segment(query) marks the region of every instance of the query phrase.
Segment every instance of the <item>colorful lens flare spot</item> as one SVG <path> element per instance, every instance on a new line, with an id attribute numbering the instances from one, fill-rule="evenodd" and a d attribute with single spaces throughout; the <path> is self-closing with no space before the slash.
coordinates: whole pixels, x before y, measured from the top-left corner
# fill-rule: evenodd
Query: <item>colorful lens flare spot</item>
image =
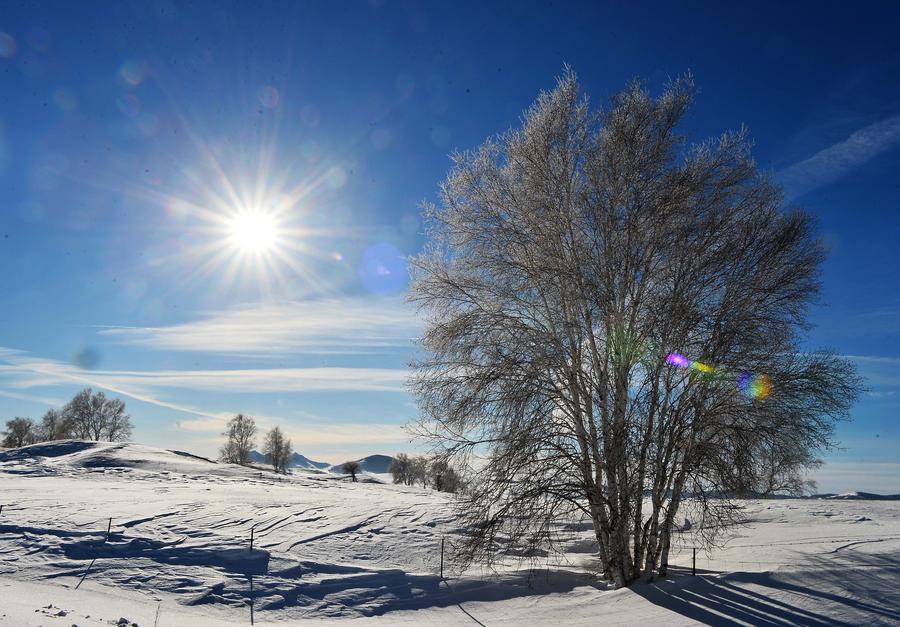
<path id="1" fill-rule="evenodd" d="M 144 62 L 137 60 L 128 60 L 121 65 L 119 69 L 119 75 L 123 82 L 128 86 L 135 87 L 141 84 L 144 80 L 147 74 L 147 66 Z"/>
<path id="2" fill-rule="evenodd" d="M 697 371 L 709 374 L 714 372 L 714 368 L 710 365 L 695 361 L 690 364 L 691 368 Z"/>
<path id="3" fill-rule="evenodd" d="M 675 366 L 682 367 L 689 367 L 691 362 L 684 356 L 680 354 L 676 353 L 670 353 L 666 358 L 667 362 Z"/>
<path id="4" fill-rule="evenodd" d="M 755 375 L 747 372 L 742 372 L 737 376 L 736 383 L 738 389 L 750 398 L 757 400 L 764 400 L 770 395 L 772 387 L 770 378 L 764 374 Z M 670 364 L 678 367 L 687 368 L 706 374 L 716 374 L 716 379 L 723 380 L 731 379 L 731 375 L 725 372 L 717 372 L 713 366 L 697 361 L 692 361 L 678 353 L 671 353 L 666 356 L 666 361 Z"/>
<path id="5" fill-rule="evenodd" d="M 761 400 L 767 398 L 771 392 L 771 382 L 768 376 L 763 374 L 761 375 L 755 375 L 750 381 L 747 387 L 747 391 L 748 395 L 757 400 Z"/>

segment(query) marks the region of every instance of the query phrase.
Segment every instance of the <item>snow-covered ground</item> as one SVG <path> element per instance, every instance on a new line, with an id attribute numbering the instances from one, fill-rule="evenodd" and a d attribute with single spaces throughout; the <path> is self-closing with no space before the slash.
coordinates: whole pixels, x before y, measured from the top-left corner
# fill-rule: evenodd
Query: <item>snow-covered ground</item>
<path id="1" fill-rule="evenodd" d="M 589 528 L 575 523 L 560 531 L 567 553 L 553 558 L 550 570 L 509 569 L 494 577 L 473 571 L 439 580 L 440 541 L 457 533 L 451 500 L 433 491 L 376 483 L 350 483 L 331 473 L 297 471 L 286 479 L 261 471 L 214 463 L 197 457 L 136 445 L 59 442 L 0 453 L 0 623 L 15 625 L 89 625 L 125 622 L 143 625 L 210 625 L 284 622 L 301 618 L 332 620 L 359 618 L 366 622 L 450 624 L 767 624 L 900 624 L 900 502 L 855 500 L 775 500 L 746 502 L 747 525 L 737 527 L 725 547 L 697 557 L 698 577 L 690 577 L 692 539 L 685 533 L 673 579 L 611 591 L 588 574 L 594 559 Z"/>

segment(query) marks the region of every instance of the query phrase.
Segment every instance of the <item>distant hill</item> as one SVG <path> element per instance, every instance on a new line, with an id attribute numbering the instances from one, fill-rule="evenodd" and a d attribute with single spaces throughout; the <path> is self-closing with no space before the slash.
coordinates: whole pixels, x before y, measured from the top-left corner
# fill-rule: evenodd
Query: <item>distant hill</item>
<path id="1" fill-rule="evenodd" d="M 830 493 L 817 495 L 813 498 L 819 498 L 835 500 L 900 500 L 900 494 L 884 495 L 874 493 L 862 492 L 847 492 L 849 493 L 833 494 Z"/>
<path id="2" fill-rule="evenodd" d="M 395 460 L 390 456 L 375 454 L 356 460 L 360 465 L 363 471 L 375 474 L 381 474 L 388 473 L 390 464 Z M 330 466 L 329 471 L 339 473 L 343 473 L 342 467 L 343 463 Z"/>
<path id="3" fill-rule="evenodd" d="M 309 469 L 326 469 L 331 465 L 326 462 L 318 462 L 310 459 L 300 453 L 294 452 L 291 458 L 290 467 Z M 268 463 L 264 454 L 255 450 L 250 453 L 251 463 L 264 465 Z"/>
<path id="4" fill-rule="evenodd" d="M 315 469 L 324 469 L 329 467 L 328 462 L 320 462 L 311 460 L 300 453 L 295 452 L 292 456 L 292 461 L 291 465 L 295 467 Z"/>

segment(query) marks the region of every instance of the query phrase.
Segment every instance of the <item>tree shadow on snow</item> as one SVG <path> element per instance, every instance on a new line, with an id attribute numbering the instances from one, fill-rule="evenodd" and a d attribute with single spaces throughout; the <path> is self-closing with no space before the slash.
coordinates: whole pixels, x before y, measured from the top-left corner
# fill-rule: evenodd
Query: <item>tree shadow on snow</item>
<path id="1" fill-rule="evenodd" d="M 270 555 L 265 551 L 233 547 L 226 548 L 213 546 L 180 546 L 181 540 L 171 543 L 167 543 L 145 538 L 135 538 L 125 542 L 82 541 L 65 544 L 61 548 L 67 558 L 75 560 L 100 559 L 120 559 L 131 560 L 141 558 L 164 564 L 211 567 L 219 568 L 227 572 L 245 575 L 258 575 L 267 573 Z"/>
<path id="2" fill-rule="evenodd" d="M 807 558 L 795 569 L 757 573 L 740 572 L 719 576 L 706 572 L 697 577 L 682 576 L 676 580 L 634 586 L 633 591 L 651 602 L 692 620 L 715 625 L 810 625 L 814 626 L 837 625 L 882 624 L 900 621 L 900 594 L 897 584 L 900 579 L 900 552 L 884 554 L 847 553 L 839 560 L 823 556 Z"/>
<path id="3" fill-rule="evenodd" d="M 399 569 L 373 570 L 342 566 L 340 576 L 322 578 L 317 581 L 299 581 L 289 586 L 257 587 L 255 598 L 257 610 L 274 610 L 294 606 L 313 607 L 319 615 L 346 615 L 347 610 L 363 616 L 378 616 L 397 611 L 451 606 L 469 602 L 499 601 L 527 596 L 569 592 L 579 586 L 597 585 L 593 577 L 582 572 L 555 570 L 548 574 L 518 573 L 492 577 L 484 580 L 469 578 L 454 580 L 449 583 L 435 575 L 411 574 Z"/>

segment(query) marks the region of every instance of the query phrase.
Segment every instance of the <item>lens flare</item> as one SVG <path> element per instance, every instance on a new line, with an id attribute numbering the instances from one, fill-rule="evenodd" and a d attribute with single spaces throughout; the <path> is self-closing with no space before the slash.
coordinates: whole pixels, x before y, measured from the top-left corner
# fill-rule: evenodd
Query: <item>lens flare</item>
<path id="1" fill-rule="evenodd" d="M 741 372 L 736 378 L 736 387 L 747 396 L 755 400 L 764 400 L 770 396 L 772 388 L 771 378 L 764 374 L 752 374 L 748 372 Z M 676 367 L 687 368 L 705 374 L 716 374 L 715 379 L 724 381 L 730 379 L 733 375 L 719 370 L 708 364 L 697 361 L 692 361 L 680 354 L 672 352 L 666 356 L 666 362 Z"/>
<path id="2" fill-rule="evenodd" d="M 684 356 L 680 354 L 676 353 L 670 353 L 666 358 L 667 362 L 675 366 L 682 367 L 686 367 L 690 366 L 690 361 Z"/>
<path id="3" fill-rule="evenodd" d="M 690 365 L 692 369 L 706 374 L 711 374 L 716 370 L 711 366 L 697 361 L 693 361 Z"/>
<path id="4" fill-rule="evenodd" d="M 757 400 L 762 400 L 768 397 L 771 392 L 771 382 L 768 376 L 764 374 L 759 375 L 755 375 L 750 381 L 747 387 L 747 392 L 749 396 Z"/>

